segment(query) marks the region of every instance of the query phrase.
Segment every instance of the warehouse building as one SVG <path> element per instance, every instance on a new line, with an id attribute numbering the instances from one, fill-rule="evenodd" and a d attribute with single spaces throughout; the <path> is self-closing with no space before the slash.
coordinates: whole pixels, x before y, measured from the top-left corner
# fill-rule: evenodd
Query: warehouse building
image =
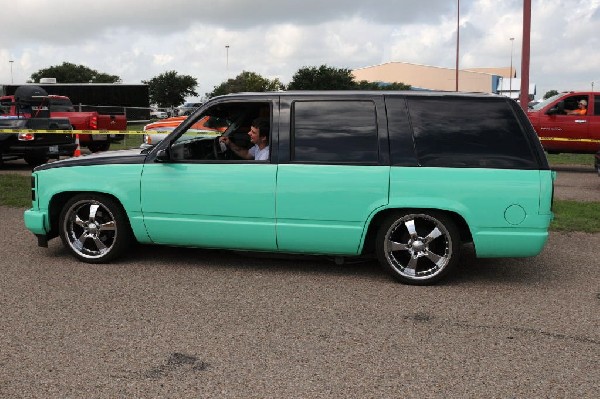
<path id="1" fill-rule="evenodd" d="M 356 69 L 351 72 L 357 81 L 365 80 L 371 82 L 391 83 L 395 82 L 407 84 L 417 90 L 433 90 L 456 91 L 456 70 L 454 69 L 400 62 L 389 62 L 383 64 Z M 515 68 L 503 67 L 499 68 L 472 68 L 459 70 L 458 81 L 458 91 L 493 93 L 509 95 L 513 98 L 518 98 L 520 86 L 520 81 L 517 77 Z M 535 85 L 530 85 L 530 98 L 535 94 Z"/>

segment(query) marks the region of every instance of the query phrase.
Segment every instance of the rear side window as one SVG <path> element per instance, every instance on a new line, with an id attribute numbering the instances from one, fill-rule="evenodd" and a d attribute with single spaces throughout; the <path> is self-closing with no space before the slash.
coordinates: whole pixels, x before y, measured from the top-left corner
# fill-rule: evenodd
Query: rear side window
<path id="1" fill-rule="evenodd" d="M 538 164 L 523 130 L 509 104 L 503 99 L 492 99 L 449 97 L 440 98 L 432 97 L 408 97 L 407 101 L 419 165 L 434 167 L 497 168 L 502 169 L 538 169 Z"/>
<path id="2" fill-rule="evenodd" d="M 600 115 L 600 95 L 594 95 L 594 115 Z"/>
<path id="3" fill-rule="evenodd" d="M 376 164 L 378 160 L 378 150 L 376 112 L 374 103 L 370 101 L 299 101 L 294 103 L 292 116 L 293 122 L 292 151 L 291 158 L 293 162 L 322 163 L 333 163 Z"/>

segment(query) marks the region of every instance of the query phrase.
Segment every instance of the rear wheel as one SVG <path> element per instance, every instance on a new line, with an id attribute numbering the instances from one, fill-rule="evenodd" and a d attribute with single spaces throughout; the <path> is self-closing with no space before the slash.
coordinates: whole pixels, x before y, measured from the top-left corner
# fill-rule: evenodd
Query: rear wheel
<path id="1" fill-rule="evenodd" d="M 379 261 L 397 280 L 403 283 L 417 285 L 433 284 L 448 274 L 458 263 L 460 248 L 460 235 L 456 226 L 452 219 L 441 213 L 430 211 L 413 211 L 393 214 L 386 219 L 379 229 L 376 241 L 376 250 Z"/>
<path id="2" fill-rule="evenodd" d="M 107 196 L 96 194 L 79 194 L 68 201 L 61 212 L 59 220 L 59 232 L 64 245 L 80 260 L 90 263 L 105 263 L 121 255 L 128 248 L 132 238 L 131 230 L 125 212 L 115 200 Z"/>

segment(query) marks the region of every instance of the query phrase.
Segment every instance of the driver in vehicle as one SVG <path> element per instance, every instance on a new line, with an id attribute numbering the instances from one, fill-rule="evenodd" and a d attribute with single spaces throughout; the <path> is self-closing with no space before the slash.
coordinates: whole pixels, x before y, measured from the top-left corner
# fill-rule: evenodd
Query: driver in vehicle
<path id="1" fill-rule="evenodd" d="M 224 143 L 228 148 L 241 158 L 251 160 L 268 160 L 269 156 L 269 137 L 270 129 L 269 120 L 266 118 L 257 118 L 253 120 L 249 133 L 250 141 L 255 145 L 249 149 L 241 147 L 231 141 L 229 137 L 225 136 L 220 137 L 220 142 Z"/>
<path id="2" fill-rule="evenodd" d="M 585 99 L 581 99 L 578 103 L 578 108 L 574 110 L 567 112 L 568 115 L 586 115 L 587 111 L 587 102 Z"/>

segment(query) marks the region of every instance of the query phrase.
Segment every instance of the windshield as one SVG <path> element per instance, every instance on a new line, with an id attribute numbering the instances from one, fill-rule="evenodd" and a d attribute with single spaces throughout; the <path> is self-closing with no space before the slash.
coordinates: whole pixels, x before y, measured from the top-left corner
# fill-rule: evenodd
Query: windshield
<path id="1" fill-rule="evenodd" d="M 540 110 L 557 99 L 564 95 L 564 93 L 560 93 L 548 98 L 533 106 L 532 107 L 531 109 L 536 111 L 539 110 Z"/>

